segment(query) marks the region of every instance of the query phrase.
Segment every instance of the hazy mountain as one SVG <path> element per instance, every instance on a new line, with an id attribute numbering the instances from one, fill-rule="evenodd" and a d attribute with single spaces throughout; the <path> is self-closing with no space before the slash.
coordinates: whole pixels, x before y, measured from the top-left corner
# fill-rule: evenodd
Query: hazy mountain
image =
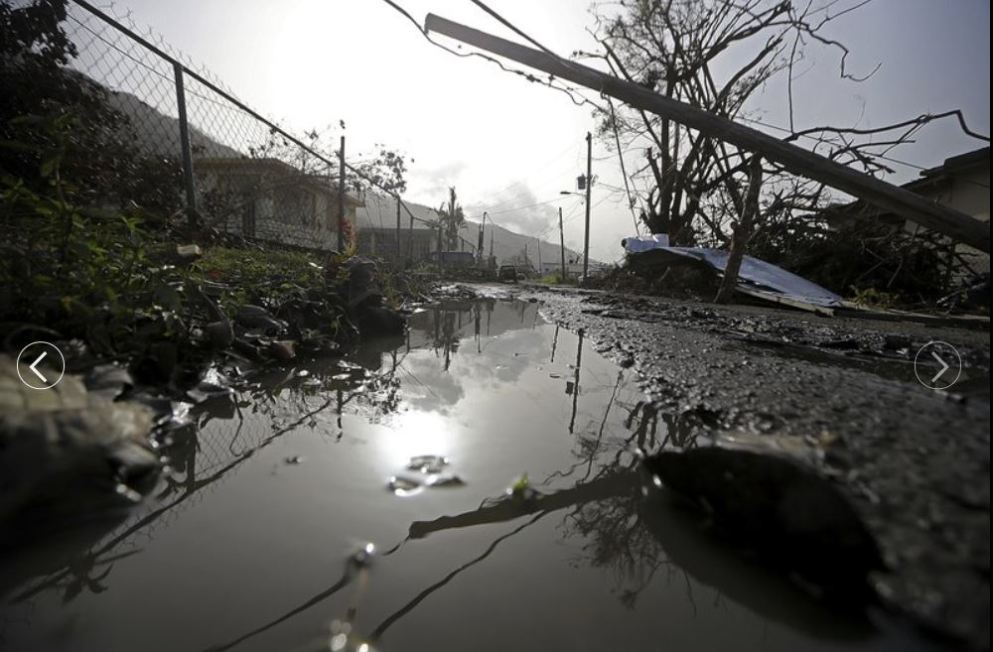
<path id="1" fill-rule="evenodd" d="M 167 115 L 130 93 L 115 91 L 108 91 L 108 103 L 130 119 L 137 146 L 146 153 L 181 158 L 178 118 Z M 190 129 L 190 140 L 195 157 L 243 157 L 242 153 L 218 142 L 191 124 Z"/>
<path id="2" fill-rule="evenodd" d="M 539 260 L 537 241 L 533 236 L 526 236 L 488 222 L 485 227 L 484 253 L 489 256 L 491 249 L 499 264 L 517 257 L 523 258 L 525 247 L 532 265 L 537 268 Z M 396 201 L 391 197 L 369 191 L 365 197 L 365 206 L 357 209 L 358 228 L 396 228 Z M 415 216 L 415 229 L 429 228 L 427 223 L 435 223 L 438 218 L 437 210 L 427 206 L 406 201 L 406 205 Z M 478 241 L 479 222 L 468 220 L 461 232 L 464 250 L 473 251 Z M 542 241 L 540 245 L 540 260 L 544 263 L 559 263 L 561 248 L 557 243 Z M 566 247 L 566 264 L 582 262 L 582 254 Z M 401 208 L 401 229 L 409 228 L 410 215 Z"/>

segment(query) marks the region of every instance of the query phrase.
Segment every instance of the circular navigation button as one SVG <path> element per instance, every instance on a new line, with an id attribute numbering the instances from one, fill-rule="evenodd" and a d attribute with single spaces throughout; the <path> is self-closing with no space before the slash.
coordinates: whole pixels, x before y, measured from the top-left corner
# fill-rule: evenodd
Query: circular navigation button
<path id="1" fill-rule="evenodd" d="M 949 343 L 935 339 L 921 347 L 914 358 L 914 371 L 919 382 L 926 387 L 933 390 L 946 390 L 959 380 L 962 370 L 962 360 L 957 350 Z"/>
<path id="2" fill-rule="evenodd" d="M 35 341 L 24 347 L 17 357 L 16 366 L 19 378 L 29 388 L 42 390 L 52 388 L 62 380 L 65 370 L 65 359 L 59 348 L 49 342 L 43 341 Z"/>

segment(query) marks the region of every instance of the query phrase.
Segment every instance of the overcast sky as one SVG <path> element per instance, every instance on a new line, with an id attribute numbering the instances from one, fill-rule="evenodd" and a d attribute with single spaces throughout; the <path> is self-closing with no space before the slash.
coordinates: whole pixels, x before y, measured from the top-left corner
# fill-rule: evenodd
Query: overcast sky
<path id="1" fill-rule="evenodd" d="M 566 212 L 566 246 L 582 248 L 582 206 L 577 198 L 558 194 L 572 189 L 585 164 L 584 134 L 594 126 L 589 108 L 577 107 L 563 94 L 529 82 L 480 59 L 455 57 L 429 44 L 411 24 L 381 0 L 125 0 L 114 5 L 115 14 L 130 8 L 135 22 L 153 27 L 166 41 L 212 71 L 243 100 L 297 132 L 345 120 L 350 152 L 371 151 L 378 142 L 404 151 L 416 160 L 410 167 L 408 199 L 437 207 L 452 184 L 474 220 L 486 209 L 499 225 L 553 240 L 558 205 Z M 875 0 L 866 7 L 839 19 L 828 33 L 850 45 L 849 69 L 857 74 L 881 67 L 869 81 L 860 84 L 838 79 L 838 57 L 825 49 L 814 52 L 796 83 L 798 127 L 821 124 L 876 126 L 930 112 L 961 108 L 973 129 L 989 134 L 990 22 L 988 0 Z M 491 0 L 488 4 L 552 50 L 565 55 L 577 49 L 592 49 L 586 0 Z M 619 239 L 633 231 L 632 217 L 621 194 L 608 192 L 607 185 L 623 186 L 616 157 L 596 145 L 594 169 L 605 187 L 594 187 L 591 256 L 608 262 L 619 258 Z M 946 157 L 984 145 L 963 137 L 951 123 L 929 128 L 919 141 L 891 155 L 922 166 L 938 165 Z M 502 26 L 466 0 L 397 0 L 420 22 L 430 12 L 508 37 Z M 753 105 L 769 124 L 786 124 L 784 85 L 771 83 Z M 911 178 L 917 170 L 897 166 L 897 182 Z"/>

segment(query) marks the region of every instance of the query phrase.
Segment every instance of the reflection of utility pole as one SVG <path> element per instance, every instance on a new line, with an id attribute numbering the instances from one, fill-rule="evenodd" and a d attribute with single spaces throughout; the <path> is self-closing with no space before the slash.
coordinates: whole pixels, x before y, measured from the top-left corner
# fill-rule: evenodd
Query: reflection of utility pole
<path id="1" fill-rule="evenodd" d="M 574 426 L 577 410 L 578 397 L 580 390 L 580 384 L 581 356 L 584 331 L 579 329 L 578 336 L 577 356 L 576 360 L 574 380 L 571 387 L 573 398 L 571 416 L 569 428 L 569 433 L 574 434 Z M 568 383 L 567 385 L 567 393 L 569 390 Z"/>
<path id="2" fill-rule="evenodd" d="M 589 246 L 590 224 L 590 216 L 591 208 L 590 204 L 591 198 L 592 174 L 591 170 L 592 154 L 592 148 L 591 133 L 587 132 L 586 136 L 587 146 L 587 169 L 586 176 L 585 219 L 584 251 L 583 266 L 583 280 L 585 280 L 588 273 Z"/>
<path id="3" fill-rule="evenodd" d="M 555 356 L 557 344 L 557 340 L 559 332 L 560 326 L 556 324 L 554 333 L 552 346 L 551 353 L 550 363 L 554 363 Z"/>
<path id="4" fill-rule="evenodd" d="M 444 311 L 443 316 L 444 322 L 442 331 L 444 340 L 445 359 L 444 366 L 444 371 L 449 371 L 453 351 L 455 344 L 455 335 L 456 331 L 455 327 L 456 315 L 461 319 L 461 311 L 453 313 L 452 311 Z"/>
<path id="5" fill-rule="evenodd" d="M 481 315 L 481 311 L 478 302 L 474 307 L 474 337 L 477 344 L 477 353 L 481 353 L 480 333 L 481 321 L 480 319 Z"/>

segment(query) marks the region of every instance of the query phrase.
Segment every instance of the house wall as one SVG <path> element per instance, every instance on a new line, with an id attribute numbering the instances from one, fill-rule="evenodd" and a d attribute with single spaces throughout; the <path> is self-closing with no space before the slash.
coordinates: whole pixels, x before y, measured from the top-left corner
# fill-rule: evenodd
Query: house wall
<path id="1" fill-rule="evenodd" d="M 977 166 L 953 177 L 934 192 L 923 193 L 939 202 L 980 220 L 988 223 L 990 216 L 990 171 L 988 167 Z M 989 254 L 964 244 L 956 246 L 956 253 L 966 260 L 973 274 L 990 273 L 990 259 Z M 907 220 L 904 229 L 913 234 L 922 227 Z"/>
<path id="2" fill-rule="evenodd" d="M 215 227 L 226 233 L 319 250 L 332 250 L 337 248 L 337 198 L 331 193 L 319 192 L 308 186 L 287 183 L 270 175 L 239 172 L 221 172 L 209 171 L 199 175 L 198 188 L 206 200 L 205 208 Z M 356 207 L 346 202 L 346 219 L 354 224 Z"/>

